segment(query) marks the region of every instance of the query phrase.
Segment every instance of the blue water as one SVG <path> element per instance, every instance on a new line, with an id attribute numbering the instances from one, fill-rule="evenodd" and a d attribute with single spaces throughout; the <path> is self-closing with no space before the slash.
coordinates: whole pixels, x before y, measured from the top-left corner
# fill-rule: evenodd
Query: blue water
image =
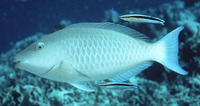
<path id="1" fill-rule="evenodd" d="M 169 3 L 175 0 L 122 0 L 68 0 L 13 0 L 1 0 L 0 5 L 0 49 L 0 54 L 7 51 L 11 49 L 15 42 L 21 40 L 38 32 L 46 33 L 50 33 L 54 31 L 53 26 L 58 23 L 63 19 L 69 19 L 72 23 L 83 22 L 100 22 L 104 17 L 104 11 L 113 8 L 120 13 L 122 14 L 126 11 L 124 10 L 154 8 L 164 3 Z M 23 3 L 22 1 L 27 1 Z"/>

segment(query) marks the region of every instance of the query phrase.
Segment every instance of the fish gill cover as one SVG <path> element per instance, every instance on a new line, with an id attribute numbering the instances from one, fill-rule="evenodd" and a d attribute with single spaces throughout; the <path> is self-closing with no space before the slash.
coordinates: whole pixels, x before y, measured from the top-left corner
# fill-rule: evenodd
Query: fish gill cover
<path id="1" fill-rule="evenodd" d="M 96 0 L 98 1 L 84 0 L 81 1 L 77 0 L 37 1 L 37 2 L 29 0 L 16 0 L 10 1 L 6 0 L 2 0 L 0 5 L 1 20 L 0 18 L 1 37 L 0 42 L 1 46 L 0 67 L 0 105 L 80 105 L 196 105 L 194 106 L 200 105 L 200 47 L 200 2 L 195 0 L 171 1 L 158 2 L 154 0 L 150 2 L 147 0 L 140 1 L 136 0 L 119 1 L 113 0 L 108 1 Z M 136 77 L 129 80 L 132 83 L 137 82 L 139 86 L 137 89 L 123 90 L 113 90 L 95 86 L 96 82 L 87 84 L 96 87 L 96 93 L 90 93 L 79 90 L 66 83 L 57 82 L 45 79 L 15 68 L 12 60 L 14 55 L 28 46 L 33 42 L 46 35 L 54 31 L 72 23 L 83 22 L 112 22 L 112 16 L 115 16 L 109 10 L 113 8 L 118 14 L 136 13 L 154 16 L 165 20 L 165 26 L 149 24 L 128 23 L 119 19 L 116 23 L 124 25 L 134 29 L 147 35 L 155 41 L 161 38 L 169 32 L 179 26 L 185 26 L 185 29 L 181 33 L 179 40 L 180 43 L 179 54 L 180 65 L 185 69 L 189 71 L 189 74 L 185 76 L 179 75 L 167 69 L 156 63 L 152 67 L 141 73 Z"/>

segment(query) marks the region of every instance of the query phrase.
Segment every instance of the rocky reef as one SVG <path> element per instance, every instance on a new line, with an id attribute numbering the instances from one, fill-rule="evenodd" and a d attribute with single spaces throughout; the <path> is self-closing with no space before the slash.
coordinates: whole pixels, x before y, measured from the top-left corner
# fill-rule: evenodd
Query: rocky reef
<path id="1" fill-rule="evenodd" d="M 180 63 L 183 68 L 189 71 L 189 75 L 183 76 L 166 69 L 166 71 L 160 64 L 156 63 L 150 68 L 140 74 L 134 78 L 129 79 L 131 83 L 137 82 L 139 86 L 137 89 L 125 90 L 114 90 L 102 88 L 97 85 L 96 82 L 88 83 L 91 87 L 96 88 L 96 92 L 92 93 L 85 92 L 75 88 L 70 85 L 66 83 L 62 83 L 44 79 L 40 77 L 21 70 L 15 68 L 12 59 L 14 55 L 29 45 L 46 34 L 38 33 L 22 41 L 17 42 L 13 49 L 4 54 L 1 54 L 0 59 L 0 84 L 0 105 L 54 105 L 58 106 L 65 105 L 73 105 L 77 106 L 82 105 L 109 105 L 113 106 L 120 105 L 133 105 L 137 106 L 142 105 L 159 105 L 157 106 L 166 105 L 192 105 L 196 106 L 200 105 L 200 47 L 200 2 L 196 2 L 193 6 L 187 7 L 186 6 L 183 1 L 178 1 L 172 4 L 164 4 L 158 8 L 154 8 L 143 10 L 127 10 L 123 13 L 135 13 L 146 14 L 164 19 L 166 23 L 164 26 L 148 24 L 132 24 L 122 21 L 117 22 L 119 23 L 128 26 L 137 30 L 147 35 L 155 41 L 156 41 L 174 29 L 179 26 L 185 26 L 185 29 L 181 32 L 180 39 L 180 50 L 179 54 L 180 58 Z"/>

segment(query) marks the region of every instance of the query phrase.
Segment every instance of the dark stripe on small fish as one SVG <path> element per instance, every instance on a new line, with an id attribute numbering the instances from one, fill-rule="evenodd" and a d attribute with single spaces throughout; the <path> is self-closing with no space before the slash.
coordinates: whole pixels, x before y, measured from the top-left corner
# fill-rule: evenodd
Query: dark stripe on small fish
<path id="1" fill-rule="evenodd" d="M 134 86 L 130 84 L 109 84 L 107 85 L 99 85 L 102 86 Z"/>
<path id="2" fill-rule="evenodd" d="M 123 16 L 119 18 L 135 18 L 148 19 L 158 21 L 165 22 L 161 19 L 149 16 Z"/>
<path id="3" fill-rule="evenodd" d="M 110 82 L 103 84 L 99 84 L 100 86 L 109 88 L 110 89 L 124 89 L 137 88 L 138 85 L 136 84 L 130 84 L 122 82 Z"/>

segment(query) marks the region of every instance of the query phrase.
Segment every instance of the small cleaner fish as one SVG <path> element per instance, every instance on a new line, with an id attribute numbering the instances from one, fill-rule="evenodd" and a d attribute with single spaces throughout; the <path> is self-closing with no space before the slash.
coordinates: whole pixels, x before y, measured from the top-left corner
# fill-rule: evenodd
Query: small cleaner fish
<path id="1" fill-rule="evenodd" d="M 119 18 L 125 21 L 133 22 L 146 23 L 151 23 L 164 25 L 165 21 L 159 18 L 146 15 L 138 14 L 127 14 L 125 15 L 121 15 Z"/>
<path id="2" fill-rule="evenodd" d="M 106 82 L 108 83 L 99 84 L 100 86 L 105 87 L 111 89 L 125 89 L 136 88 L 139 86 L 136 84 L 132 84 L 121 82 Z"/>
<path id="3" fill-rule="evenodd" d="M 123 83 L 123 81 L 127 81 L 130 78 L 137 75 L 137 74 L 151 66 L 153 61 L 159 62 L 166 67 L 182 75 L 188 74 L 188 72 L 184 70 L 179 66 L 178 59 L 178 38 L 180 31 L 182 31 L 184 27 L 179 27 L 171 32 L 165 36 L 160 40 L 154 43 L 147 42 L 144 36 L 141 35 L 141 33 L 127 27 L 121 25 L 110 23 L 77 23 L 79 24 L 74 24 L 48 35 L 37 41 L 32 44 L 23 50 L 14 57 L 13 61 L 16 62 L 16 67 L 20 69 L 25 70 L 36 75 L 52 80 L 62 82 L 66 82 L 76 87 L 85 91 L 92 92 L 95 90 L 83 83 L 85 82 L 92 81 L 96 81 L 108 79 L 112 82 L 119 82 L 116 84 L 107 84 L 107 86 L 110 86 L 123 88 L 123 86 L 127 87 L 128 85 Z M 122 81 L 122 84 L 118 83 Z M 136 87 L 133 84 L 132 87 Z"/>

